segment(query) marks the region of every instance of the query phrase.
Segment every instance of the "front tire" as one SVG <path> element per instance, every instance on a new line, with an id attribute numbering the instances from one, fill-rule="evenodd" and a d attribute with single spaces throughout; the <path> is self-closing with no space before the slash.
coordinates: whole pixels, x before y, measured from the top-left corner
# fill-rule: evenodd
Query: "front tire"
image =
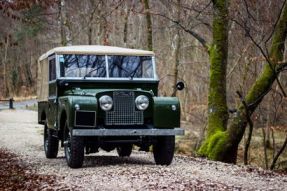
<path id="1" fill-rule="evenodd" d="M 173 159 L 175 147 L 175 136 L 160 136 L 159 138 L 158 136 L 156 143 L 153 144 L 153 151 L 155 162 L 158 165 L 170 165 Z"/>
<path id="2" fill-rule="evenodd" d="M 73 136 L 70 131 L 66 128 L 64 143 L 65 156 L 68 166 L 72 168 L 78 168 L 82 167 L 84 159 L 84 141 L 82 137 Z"/>
<path id="3" fill-rule="evenodd" d="M 120 146 L 119 146 L 116 148 L 117 152 L 120 157 L 129 157 L 131 155 L 132 151 L 132 144 L 125 144 Z"/>
<path id="4" fill-rule="evenodd" d="M 45 122 L 44 133 L 44 149 L 46 157 L 47 158 L 56 158 L 58 153 L 59 144 L 59 140 L 55 137 L 54 138 L 51 134 L 51 132 L 48 128 L 47 124 Z"/>

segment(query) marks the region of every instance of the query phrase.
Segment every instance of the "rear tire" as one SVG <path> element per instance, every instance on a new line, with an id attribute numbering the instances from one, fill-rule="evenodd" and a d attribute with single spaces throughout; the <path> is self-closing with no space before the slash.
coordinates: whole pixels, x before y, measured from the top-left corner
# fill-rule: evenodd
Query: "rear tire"
<path id="1" fill-rule="evenodd" d="M 55 137 L 53 137 L 49 129 L 48 128 L 47 124 L 45 122 L 44 133 L 44 149 L 46 157 L 47 158 L 56 158 L 58 153 L 59 144 L 59 140 Z"/>
<path id="2" fill-rule="evenodd" d="M 175 147 L 175 136 L 159 136 L 157 139 L 156 143 L 153 144 L 153 151 L 155 162 L 158 165 L 170 165 L 173 159 Z"/>
<path id="3" fill-rule="evenodd" d="M 132 146 L 134 145 L 130 144 L 124 144 L 120 146 L 119 146 L 116 148 L 117 152 L 120 157 L 129 157 L 131 155 L 132 151 Z"/>
<path id="4" fill-rule="evenodd" d="M 82 137 L 73 136 L 67 127 L 65 130 L 64 146 L 65 154 L 66 161 L 69 167 L 74 168 L 78 168 L 82 167 L 84 159 L 84 141 Z"/>

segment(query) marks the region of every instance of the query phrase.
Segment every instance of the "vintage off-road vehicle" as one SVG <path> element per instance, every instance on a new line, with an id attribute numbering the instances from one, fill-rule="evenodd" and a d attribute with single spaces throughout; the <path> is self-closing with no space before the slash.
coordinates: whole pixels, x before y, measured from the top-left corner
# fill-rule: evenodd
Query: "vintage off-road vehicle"
<path id="1" fill-rule="evenodd" d="M 47 159 L 57 157 L 59 141 L 64 148 L 67 165 L 73 168 L 78 168 L 82 166 L 85 154 L 97 152 L 99 148 L 108 151 L 116 149 L 120 157 L 130 156 L 134 144 L 142 150 L 148 151 L 150 146 L 153 146 L 154 157 L 156 164 L 169 165 L 173 159 L 175 144 L 175 135 L 184 135 L 184 130 L 180 128 L 180 105 L 177 97 L 158 97 L 158 80 L 156 72 L 154 52 L 148 51 L 106 46 L 69 46 L 55 48 L 42 55 L 39 59 L 38 70 L 38 85 L 37 89 L 38 99 L 38 122 L 44 125 L 44 148 Z M 178 83 L 178 89 L 183 89 L 183 83 Z"/>

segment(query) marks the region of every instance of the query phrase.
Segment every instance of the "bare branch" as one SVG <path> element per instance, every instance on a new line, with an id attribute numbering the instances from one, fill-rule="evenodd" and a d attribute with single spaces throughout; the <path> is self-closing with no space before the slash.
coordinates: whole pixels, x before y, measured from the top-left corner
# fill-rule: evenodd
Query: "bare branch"
<path id="1" fill-rule="evenodd" d="M 248 106 L 242 95 L 239 91 L 236 91 L 236 92 L 241 100 L 242 103 L 245 109 L 245 113 L 247 121 L 249 125 L 249 131 L 248 136 L 244 149 L 244 164 L 247 165 L 248 163 L 248 152 L 252 136 L 253 127 L 253 123 L 250 117 L 251 113 L 249 110 Z"/>
<path id="2" fill-rule="evenodd" d="M 240 62 L 240 61 L 244 55 L 249 49 L 251 45 L 252 44 L 248 44 L 239 55 L 239 57 L 235 63 L 232 67 L 229 72 L 226 76 L 226 78 L 229 78 L 236 67 Z"/>
<path id="3" fill-rule="evenodd" d="M 275 76 L 276 80 L 277 84 L 278 82 L 279 87 L 282 92 L 285 98 L 287 95 L 283 88 L 283 87 L 280 82 L 278 78 L 278 73 L 275 68 L 272 61 L 270 59 L 268 52 L 266 54 L 265 52 L 261 46 L 256 41 L 250 33 L 250 29 L 244 24 L 242 24 L 236 20 L 232 19 L 232 21 L 233 21 L 243 29 L 245 30 L 246 35 L 260 51 L 263 56 L 267 62 L 269 66 L 273 72 Z"/>
<path id="4" fill-rule="evenodd" d="M 197 18 L 212 4 L 212 1 L 210 0 L 204 7 L 203 9 L 199 10 L 197 15 L 194 17 Z"/>
<path id="5" fill-rule="evenodd" d="M 197 40 L 199 41 L 206 51 L 207 52 L 208 52 L 208 48 L 207 41 L 200 35 L 194 31 L 192 30 L 187 28 L 180 23 L 180 21 L 176 20 L 173 19 L 163 14 L 151 12 L 152 15 L 153 13 L 153 15 L 162 17 L 172 22 L 182 29 L 183 30 L 191 35 Z"/>
<path id="6" fill-rule="evenodd" d="M 282 62 L 283 61 L 276 63 L 280 66 L 277 66 L 276 70 L 279 72 L 281 72 L 283 70 L 287 69 L 287 62 L 286 61 Z"/>
<path id="7" fill-rule="evenodd" d="M 256 21 L 256 20 L 252 14 L 250 12 L 247 1 L 245 0 L 243 0 L 247 13 L 248 17 L 255 21 Z"/>

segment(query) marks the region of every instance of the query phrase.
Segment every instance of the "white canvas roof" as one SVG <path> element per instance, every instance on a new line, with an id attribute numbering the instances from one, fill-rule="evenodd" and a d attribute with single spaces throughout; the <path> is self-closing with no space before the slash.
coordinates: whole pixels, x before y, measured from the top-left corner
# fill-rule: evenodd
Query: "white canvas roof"
<path id="1" fill-rule="evenodd" d="M 119 47 L 110 46 L 90 45 L 77 45 L 75 46 L 56 47 L 56 48 L 50 50 L 44 54 L 39 58 L 39 61 L 44 59 L 48 57 L 50 55 L 55 53 L 56 54 L 85 54 L 110 55 L 122 55 L 141 56 L 150 56 L 154 55 L 154 52 L 150 51 L 134 49 L 123 48 Z"/>

